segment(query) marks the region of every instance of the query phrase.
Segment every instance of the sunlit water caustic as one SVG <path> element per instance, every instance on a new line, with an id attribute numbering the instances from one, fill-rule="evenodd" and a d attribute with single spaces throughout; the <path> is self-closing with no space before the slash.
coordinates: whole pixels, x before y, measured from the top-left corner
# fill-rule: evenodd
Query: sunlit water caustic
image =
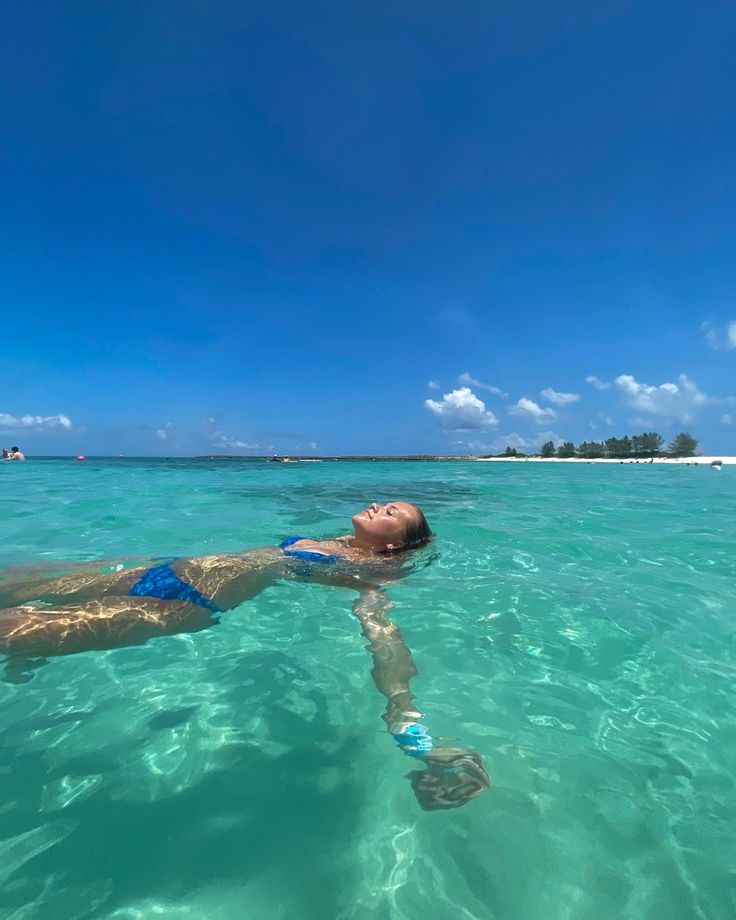
<path id="1" fill-rule="evenodd" d="M 4 919 L 143 918 L 437 920 L 685 920 L 736 917 L 736 642 L 736 468 L 717 473 L 701 467 L 386 462 L 288 463 L 129 460 L 41 461 L 0 465 L 1 569 L 6 573 L 63 561 L 202 554 L 274 543 L 291 534 L 326 536 L 345 532 L 351 515 L 373 499 L 404 498 L 422 505 L 436 534 L 435 557 L 386 589 L 420 674 L 411 684 L 432 735 L 480 752 L 492 777 L 492 788 L 457 810 L 422 812 L 405 775 L 417 765 L 394 746 L 381 718 L 385 703 L 370 679 L 371 664 L 347 588 L 292 582 L 274 585 L 203 632 L 156 639 L 143 646 L 59 657 L 0 684 L 0 915 Z"/>

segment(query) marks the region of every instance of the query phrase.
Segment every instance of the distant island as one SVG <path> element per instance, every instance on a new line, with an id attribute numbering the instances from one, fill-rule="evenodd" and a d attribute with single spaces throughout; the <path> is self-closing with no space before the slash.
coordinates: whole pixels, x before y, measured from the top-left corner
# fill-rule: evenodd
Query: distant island
<path id="1" fill-rule="evenodd" d="M 557 446 L 551 441 L 544 442 L 538 453 L 526 454 L 509 445 L 501 454 L 452 455 L 418 454 L 392 455 L 245 455 L 213 454 L 199 455 L 194 459 L 207 460 L 243 460 L 276 463 L 315 462 L 383 462 L 421 461 L 426 462 L 475 461 L 517 462 L 522 461 L 545 462 L 610 463 L 659 463 L 729 465 L 736 463 L 736 458 L 727 456 L 703 456 L 698 454 L 698 441 L 687 432 L 678 433 L 665 450 L 663 437 L 656 432 L 645 432 L 639 435 L 625 436 L 621 438 L 612 437 L 600 442 L 582 442 L 577 446 L 568 441 Z"/>
<path id="2" fill-rule="evenodd" d="M 460 455 L 425 455 L 421 454 L 405 455 L 335 455 L 331 456 L 299 455 L 294 454 L 277 456 L 251 455 L 208 454 L 195 456 L 194 459 L 211 460 L 245 460 L 274 462 L 319 462 L 355 461 L 464 461 L 478 459 L 478 456 Z"/>

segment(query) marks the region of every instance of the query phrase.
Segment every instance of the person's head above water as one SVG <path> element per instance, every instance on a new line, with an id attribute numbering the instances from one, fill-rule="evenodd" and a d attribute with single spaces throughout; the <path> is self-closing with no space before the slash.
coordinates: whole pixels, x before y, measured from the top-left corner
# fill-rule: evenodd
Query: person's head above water
<path id="1" fill-rule="evenodd" d="M 429 543 L 433 535 L 423 513 L 419 507 L 408 502 L 390 501 L 383 504 L 373 503 L 366 509 L 353 516 L 352 521 L 355 534 L 355 541 L 358 545 L 380 552 L 392 552 L 420 547 Z"/>

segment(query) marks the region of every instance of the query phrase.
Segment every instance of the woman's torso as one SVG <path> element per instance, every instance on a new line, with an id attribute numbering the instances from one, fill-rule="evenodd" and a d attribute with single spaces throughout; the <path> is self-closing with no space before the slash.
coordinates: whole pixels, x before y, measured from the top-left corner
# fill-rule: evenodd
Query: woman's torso
<path id="1" fill-rule="evenodd" d="M 351 545 L 352 538 L 347 535 L 325 540 L 303 538 L 287 541 L 288 547 L 268 547 L 236 553 L 215 554 L 204 556 L 88 565 L 69 573 L 50 577 L 32 577 L 6 583 L 0 586 L 0 607 L 16 606 L 37 601 L 58 604 L 77 604 L 108 597 L 138 593 L 135 588 L 154 568 L 167 567 L 184 583 L 190 585 L 221 610 L 241 603 L 279 575 L 301 578 L 305 577 L 304 560 L 314 559 L 314 577 L 340 579 L 337 572 L 332 575 L 321 561 L 354 563 L 374 561 L 385 562 L 384 558 Z M 301 566 L 288 564 L 300 562 Z"/>

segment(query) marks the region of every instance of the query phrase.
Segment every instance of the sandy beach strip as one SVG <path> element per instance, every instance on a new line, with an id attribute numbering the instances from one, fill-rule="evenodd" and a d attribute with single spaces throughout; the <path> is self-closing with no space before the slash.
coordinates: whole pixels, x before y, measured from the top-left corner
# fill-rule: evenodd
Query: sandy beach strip
<path id="1" fill-rule="evenodd" d="M 736 456 L 713 455 L 709 456 L 682 457 L 678 458 L 662 457 L 631 459 L 597 458 L 593 459 L 577 458 L 571 458 L 511 457 L 485 457 L 473 458 L 478 462 L 546 463 L 601 464 L 635 464 L 690 465 L 709 466 L 716 461 L 724 466 L 736 464 Z"/>

